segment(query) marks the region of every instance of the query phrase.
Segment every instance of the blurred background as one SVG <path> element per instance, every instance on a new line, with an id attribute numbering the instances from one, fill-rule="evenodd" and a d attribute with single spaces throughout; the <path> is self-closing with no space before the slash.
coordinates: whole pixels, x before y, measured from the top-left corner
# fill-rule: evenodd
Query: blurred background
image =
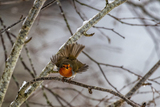
<path id="1" fill-rule="evenodd" d="M 145 75 L 153 66 L 158 61 L 160 57 L 160 0 L 130 0 L 114 9 L 86 33 L 96 33 L 91 37 L 86 37 L 84 36 L 77 41 L 79 43 L 85 45 L 84 53 L 81 53 L 78 58 L 80 61 L 89 65 L 89 69 L 85 72 L 81 74 L 77 74 L 74 80 L 85 84 L 97 86 L 109 89 L 114 89 L 106 80 L 102 72 L 103 72 L 111 84 L 124 95 L 134 86 L 140 77 Z M 50 60 L 51 56 L 57 53 L 59 49 L 69 38 L 82 25 L 83 21 L 90 19 L 92 17 L 105 7 L 105 0 L 59 0 L 62 6 L 60 7 L 55 0 L 46 0 L 45 6 L 38 16 L 28 36 L 28 38 L 32 37 L 32 39 L 23 49 L 19 60 L 14 71 L 12 80 L 11 81 L 2 107 L 7 107 L 15 98 L 20 87 L 24 81 L 30 81 L 34 78 L 34 74 L 39 75 Z M 120 98 L 118 98 L 108 93 L 94 90 L 92 94 L 89 94 L 87 89 L 69 84 L 56 81 L 43 81 L 43 87 L 37 89 L 22 106 L 23 107 L 67 107 L 103 107 L 108 105 Z M 0 27 L 1 31 L 15 23 L 15 25 L 8 30 L 2 33 L 0 44 L 0 76 L 3 73 L 5 65 L 5 60 L 10 53 L 12 45 L 15 41 L 22 24 L 22 19 L 26 17 L 34 1 L 32 0 L 0 0 Z M 156 69 L 158 70 L 146 81 L 146 85 L 142 86 L 134 95 L 131 99 L 140 105 L 145 101 L 148 107 L 159 107 L 160 105 L 160 81 L 160 69 Z M 60 74 L 51 74 L 48 76 L 57 76 Z M 129 104 L 124 104 L 123 107 L 129 107 Z M 67 20 L 68 28 L 65 20 Z M 70 27 L 71 30 L 67 29 Z"/>

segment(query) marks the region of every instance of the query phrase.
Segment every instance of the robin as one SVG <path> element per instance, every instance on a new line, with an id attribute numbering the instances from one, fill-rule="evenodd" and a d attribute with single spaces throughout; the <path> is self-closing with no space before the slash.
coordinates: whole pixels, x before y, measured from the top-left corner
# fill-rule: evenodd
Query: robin
<path id="1" fill-rule="evenodd" d="M 78 55 L 81 53 L 85 46 L 84 46 L 80 44 L 75 43 L 67 45 L 64 49 L 60 50 L 59 53 L 53 56 L 52 56 L 51 60 L 53 65 L 56 65 L 58 68 L 58 70 L 61 76 L 62 75 L 64 77 L 68 78 L 72 77 L 71 78 L 73 77 L 73 79 L 76 73 L 80 73 L 86 71 L 88 69 L 88 65 L 84 64 L 77 60 Z"/>

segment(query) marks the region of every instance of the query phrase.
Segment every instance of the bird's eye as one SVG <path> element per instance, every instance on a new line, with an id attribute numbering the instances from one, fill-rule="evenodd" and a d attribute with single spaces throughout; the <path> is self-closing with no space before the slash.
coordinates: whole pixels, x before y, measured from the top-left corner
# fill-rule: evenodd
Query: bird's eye
<path id="1" fill-rule="evenodd" d="M 61 67 L 66 67 L 64 65 Z"/>

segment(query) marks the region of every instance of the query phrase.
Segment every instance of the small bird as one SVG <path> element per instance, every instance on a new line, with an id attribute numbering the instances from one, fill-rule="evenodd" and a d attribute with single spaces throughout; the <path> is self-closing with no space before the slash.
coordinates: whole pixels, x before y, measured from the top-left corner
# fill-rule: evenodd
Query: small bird
<path id="1" fill-rule="evenodd" d="M 53 56 L 52 56 L 51 60 L 53 65 L 56 65 L 58 68 L 58 70 L 60 74 L 61 75 L 66 78 L 74 78 L 74 77 L 76 74 L 77 73 L 85 72 L 88 68 L 88 65 L 84 64 L 77 60 L 78 55 L 81 53 L 85 46 L 84 46 L 80 44 L 75 43 L 67 45 L 64 49 L 60 50 L 59 53 Z"/>

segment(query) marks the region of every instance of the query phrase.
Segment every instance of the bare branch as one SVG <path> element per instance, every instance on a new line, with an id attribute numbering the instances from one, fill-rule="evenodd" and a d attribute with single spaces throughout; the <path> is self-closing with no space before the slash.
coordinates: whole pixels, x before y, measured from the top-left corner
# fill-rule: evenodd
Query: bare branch
<path id="1" fill-rule="evenodd" d="M 0 106 L 1 106 L 4 99 L 4 97 L 6 93 L 8 86 L 9 85 L 12 74 L 17 62 L 22 49 L 27 36 L 39 12 L 45 1 L 46 0 L 36 0 L 34 3 L 34 4 L 28 15 L 28 16 L 24 22 L 24 23 L 19 33 L 17 40 L 14 45 L 12 49 L 11 53 L 6 61 L 5 69 L 2 75 L 2 77 L 0 81 Z"/>
<path id="2" fill-rule="evenodd" d="M 142 85 L 152 74 L 156 71 L 156 68 L 157 70 L 160 65 L 160 59 L 147 73 L 134 87 L 125 95 L 126 98 L 130 98 Z M 123 104 L 124 100 L 122 99 L 119 100 L 108 106 L 109 107 L 119 107 Z"/>
<path id="3" fill-rule="evenodd" d="M 77 28 L 77 32 L 71 37 L 69 39 L 61 48 L 63 48 L 65 45 L 70 44 L 75 42 L 88 30 L 99 21 L 108 13 L 113 9 L 123 3 L 127 1 L 128 0 L 115 0 L 115 1 L 107 5 L 105 8 L 92 18 L 90 19 L 83 25 L 78 29 Z M 10 106 L 12 107 L 15 106 L 20 106 L 34 91 L 39 87 L 42 82 L 43 81 L 39 81 L 32 85 L 31 86 L 30 90 L 24 95 L 26 96 L 22 96 L 18 95 L 16 99 L 14 99 L 16 100 L 12 102 Z M 45 77 L 49 75 L 53 70 L 53 66 L 51 62 L 48 63 L 48 64 L 43 70 L 39 77 Z M 23 88 L 23 90 L 21 91 L 23 91 L 27 90 Z"/>
<path id="4" fill-rule="evenodd" d="M 110 89 L 107 89 L 99 87 L 88 85 L 74 81 L 63 78 L 63 79 L 59 77 L 40 77 L 42 78 L 37 78 L 31 81 L 26 83 L 22 88 L 22 90 L 20 90 L 18 96 L 25 96 L 25 91 L 24 93 L 23 88 L 27 88 L 31 85 L 29 84 L 33 84 L 34 85 L 37 81 L 48 80 L 55 80 L 64 82 L 75 85 L 89 89 L 93 90 L 97 90 L 105 92 L 109 92 L 109 93 L 119 97 L 126 101 L 126 102 L 134 107 L 138 107 L 140 106 L 134 103 L 132 103 L 134 102 L 130 100 L 121 94 L 114 91 Z M 30 91 L 29 89 L 28 91 Z"/>

